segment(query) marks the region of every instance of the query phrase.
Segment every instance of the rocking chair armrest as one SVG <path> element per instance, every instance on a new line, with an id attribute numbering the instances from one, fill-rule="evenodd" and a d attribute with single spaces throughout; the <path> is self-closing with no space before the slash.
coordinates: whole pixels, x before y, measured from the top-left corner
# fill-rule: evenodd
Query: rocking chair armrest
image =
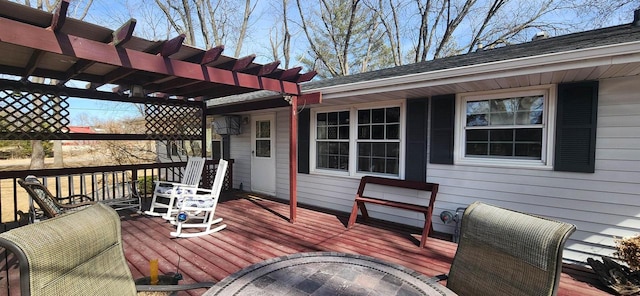
<path id="1" fill-rule="evenodd" d="M 192 188 L 197 186 L 192 186 L 188 184 L 185 184 L 177 182 L 163 181 L 154 181 L 155 185 L 158 186 L 164 185 L 166 186 L 168 185 L 172 187 L 178 187 L 176 186 Z"/>
<path id="2" fill-rule="evenodd" d="M 199 282 L 190 284 L 166 285 L 136 285 L 136 289 L 138 292 L 149 291 L 164 291 L 168 292 L 177 291 L 183 291 L 192 289 L 207 288 L 211 287 L 216 283 L 212 282 Z"/>

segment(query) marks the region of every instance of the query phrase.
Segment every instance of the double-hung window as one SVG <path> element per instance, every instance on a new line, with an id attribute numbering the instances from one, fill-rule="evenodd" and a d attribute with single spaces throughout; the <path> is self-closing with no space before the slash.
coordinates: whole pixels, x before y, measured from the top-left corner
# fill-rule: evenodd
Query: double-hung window
<path id="1" fill-rule="evenodd" d="M 392 177 L 401 177 L 402 165 L 401 160 L 403 148 L 403 101 L 397 101 L 389 105 L 377 106 L 371 104 L 351 106 L 346 109 L 320 109 L 312 112 L 313 125 L 312 146 L 311 151 L 315 162 L 313 171 L 322 173 L 354 176 L 358 177 L 367 174 L 381 175 Z"/>
<path id="2" fill-rule="evenodd" d="M 550 166 L 550 155 L 552 138 L 550 132 L 553 121 L 549 114 L 554 101 L 550 87 L 543 88 L 523 89 L 507 92 L 471 94 L 459 96 L 458 112 L 459 116 L 458 145 L 457 163 L 478 163 L 503 165 Z"/>
<path id="3" fill-rule="evenodd" d="M 349 171 L 349 165 L 350 113 L 349 111 L 336 111 L 334 112 L 318 112 L 316 115 L 316 151 L 317 159 L 316 164 L 317 168 L 334 170 Z"/>
<path id="4" fill-rule="evenodd" d="M 391 107 L 389 108 L 363 109 L 357 110 L 357 129 L 358 133 L 357 144 L 357 171 L 360 173 L 377 173 L 395 175 L 399 175 L 400 139 L 400 107 Z"/>

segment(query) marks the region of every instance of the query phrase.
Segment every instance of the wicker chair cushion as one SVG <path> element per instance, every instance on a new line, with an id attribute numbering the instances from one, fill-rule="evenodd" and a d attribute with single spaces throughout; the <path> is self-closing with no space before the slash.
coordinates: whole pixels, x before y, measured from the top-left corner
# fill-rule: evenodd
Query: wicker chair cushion
<path id="1" fill-rule="evenodd" d="M 0 238 L 10 241 L 20 249 L 27 257 L 29 264 L 29 284 L 31 295 L 106 295 L 136 295 L 136 288 L 126 261 L 122 247 L 120 222 L 118 214 L 112 209 L 102 204 L 95 204 L 81 211 L 59 216 L 42 222 L 25 226 L 0 234 Z"/>
<path id="2" fill-rule="evenodd" d="M 41 201 L 52 211 L 57 215 L 61 214 L 65 211 L 55 203 L 44 189 L 38 186 L 32 186 L 31 188 L 35 194 L 39 196 Z M 36 183 L 42 185 L 42 184 L 38 178 L 32 175 L 28 175 L 24 180 L 31 183 Z"/>
<path id="3" fill-rule="evenodd" d="M 41 201 L 46 204 L 46 206 L 56 213 L 56 215 L 62 214 L 64 211 L 55 203 L 53 201 L 43 189 L 36 187 L 32 187 L 32 190 L 39 196 Z"/>
<path id="4" fill-rule="evenodd" d="M 462 220 L 460 242 L 449 275 L 447 286 L 459 295 L 555 295 L 559 281 L 562 261 L 562 250 L 567 238 L 576 229 L 573 225 L 479 203 L 474 203 L 467 208 Z"/>

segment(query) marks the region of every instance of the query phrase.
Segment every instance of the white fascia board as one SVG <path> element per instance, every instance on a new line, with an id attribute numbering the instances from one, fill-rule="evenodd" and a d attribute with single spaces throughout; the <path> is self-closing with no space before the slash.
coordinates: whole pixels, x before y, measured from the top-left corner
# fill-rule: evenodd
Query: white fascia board
<path id="1" fill-rule="evenodd" d="M 262 90 L 258 90 L 253 92 L 235 95 L 231 95 L 224 97 L 209 99 L 206 102 L 206 107 L 209 108 L 226 106 L 235 104 L 252 102 L 271 99 L 275 98 L 282 97 L 282 94 L 274 91 Z"/>
<path id="2" fill-rule="evenodd" d="M 321 92 L 325 98 L 341 97 L 347 95 L 351 96 L 381 92 L 396 91 L 409 89 L 458 83 L 539 73 L 627 63 L 640 62 L 640 42 L 630 42 L 591 48 L 575 50 L 507 60 L 432 71 L 359 82 L 307 90 L 306 92 Z"/>

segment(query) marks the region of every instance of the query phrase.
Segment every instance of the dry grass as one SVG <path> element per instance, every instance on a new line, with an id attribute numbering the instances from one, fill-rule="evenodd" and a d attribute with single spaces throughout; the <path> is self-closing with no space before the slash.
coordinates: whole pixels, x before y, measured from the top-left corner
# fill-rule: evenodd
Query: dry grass
<path id="1" fill-rule="evenodd" d="M 17 209 L 24 212 L 28 212 L 29 206 L 29 201 L 27 193 L 23 190 L 16 184 L 17 187 L 14 191 L 14 184 L 13 180 L 9 179 L 0 180 L 0 195 L 2 198 L 0 201 L 0 206 L 2 210 L 0 221 L 3 223 L 15 221 L 16 212 L 14 214 L 14 209 L 17 203 Z M 14 200 L 14 192 L 16 192 L 16 196 Z"/>
<path id="2" fill-rule="evenodd" d="M 5 179 L 0 181 L 0 195 L 2 198 L 0 201 L 0 205 L 2 209 L 1 216 L 1 222 L 5 223 L 15 221 L 18 215 L 14 212 L 14 208 L 25 213 L 27 213 L 29 209 L 29 197 L 25 190 L 16 182 L 14 185 L 14 179 Z M 62 188 L 61 196 L 65 197 L 73 194 L 90 193 L 88 188 L 82 189 L 80 185 L 81 176 L 74 176 L 73 181 L 73 191 L 69 192 L 69 178 L 60 178 L 60 188 Z M 47 186 L 50 191 L 55 194 L 56 190 L 55 183 L 55 178 L 53 177 L 48 178 Z M 85 184 L 91 184 L 90 176 L 85 176 Z M 103 182 L 99 178 L 98 182 Z"/>
<path id="3" fill-rule="evenodd" d="M 14 222 L 18 217 L 14 209 L 27 213 L 29 209 L 29 198 L 27 193 L 12 179 L 0 180 L 0 204 L 1 210 L 0 223 Z M 104 150 L 101 154 L 95 149 L 76 150 L 66 150 L 63 156 L 64 162 L 64 167 L 85 167 L 107 165 L 118 165 Z M 91 192 L 91 180 L 90 176 L 85 176 L 85 180 L 86 188 L 81 188 L 80 176 L 74 176 L 73 181 L 73 186 L 70 188 L 68 178 L 60 178 L 59 183 L 61 189 L 60 196 L 65 197 L 74 194 L 86 194 Z M 0 160 L 0 170 L 4 171 L 29 170 L 30 159 L 10 159 L 8 160 Z M 56 194 L 55 179 L 52 177 L 47 179 L 47 187 L 52 193 Z M 45 161 L 45 165 L 48 169 L 53 167 L 53 159 L 48 157 Z M 100 185 L 102 181 L 101 176 L 97 176 L 97 181 Z M 27 176 L 14 176 L 18 178 L 23 178 Z"/>

